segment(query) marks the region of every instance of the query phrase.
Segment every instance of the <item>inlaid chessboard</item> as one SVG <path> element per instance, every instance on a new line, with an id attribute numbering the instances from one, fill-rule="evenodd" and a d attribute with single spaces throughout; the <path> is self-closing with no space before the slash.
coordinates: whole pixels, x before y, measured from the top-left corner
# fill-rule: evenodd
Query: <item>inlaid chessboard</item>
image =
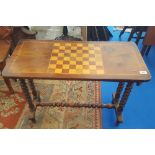
<path id="1" fill-rule="evenodd" d="M 103 56 L 101 50 L 102 49 L 98 46 L 94 46 L 94 44 L 80 43 L 60 43 L 56 42 L 54 43 L 53 44 L 53 48 L 51 52 L 51 56 L 48 68 L 48 72 L 59 74 L 100 74 L 104 74 L 103 60 Z"/>

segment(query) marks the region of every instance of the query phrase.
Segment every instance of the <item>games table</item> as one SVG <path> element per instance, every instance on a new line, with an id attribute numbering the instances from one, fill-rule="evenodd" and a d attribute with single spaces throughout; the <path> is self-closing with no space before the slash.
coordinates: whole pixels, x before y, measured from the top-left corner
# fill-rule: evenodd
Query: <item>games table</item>
<path id="1" fill-rule="evenodd" d="M 94 42 L 72 41 L 66 41 L 26 40 L 22 40 L 17 46 L 14 51 L 9 62 L 5 67 L 3 71 L 3 77 L 14 78 L 19 79 L 20 84 L 30 109 L 31 115 L 30 120 L 35 123 L 35 113 L 37 106 L 68 107 L 74 107 L 97 108 L 112 108 L 116 110 L 117 123 L 122 123 L 122 115 L 123 109 L 127 101 L 134 83 L 138 85 L 143 82 L 151 80 L 150 74 L 145 64 L 137 47 L 134 43 L 130 42 Z M 34 84 L 33 79 L 64 80 L 77 80 L 104 81 L 111 81 L 118 82 L 118 86 L 116 91 L 112 97 L 112 103 L 108 104 L 99 104 L 89 103 L 83 104 L 77 103 L 73 104 L 67 103 L 45 103 L 41 102 L 39 93 L 36 89 Z M 32 92 L 33 99 L 30 97 Z M 28 81 L 29 86 L 30 87 L 26 86 Z"/>

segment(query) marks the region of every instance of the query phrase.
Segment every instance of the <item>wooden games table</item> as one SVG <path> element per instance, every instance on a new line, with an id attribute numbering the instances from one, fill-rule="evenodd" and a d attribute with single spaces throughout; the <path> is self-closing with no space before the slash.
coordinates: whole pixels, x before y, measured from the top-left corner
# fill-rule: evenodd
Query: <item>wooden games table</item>
<path id="1" fill-rule="evenodd" d="M 17 46 L 10 60 L 6 66 L 3 71 L 3 76 L 10 78 L 14 78 L 19 79 L 20 84 L 30 109 L 31 115 L 32 113 L 30 120 L 35 121 L 35 113 L 37 106 L 68 107 L 74 107 L 97 108 L 111 108 L 115 109 L 117 118 L 117 123 L 122 122 L 122 115 L 123 109 L 127 101 L 134 83 L 139 84 L 146 81 L 149 81 L 151 78 L 150 74 L 145 64 L 137 47 L 134 43 L 128 42 L 99 42 L 67 41 L 50 41 L 28 40 L 22 40 Z M 113 95 L 112 99 L 112 103 L 108 104 L 82 104 L 78 103 L 74 104 L 64 103 L 44 103 L 40 100 L 40 96 L 33 83 L 33 79 L 64 80 L 79 80 L 83 81 L 87 80 L 94 81 L 111 81 L 118 82 L 118 86 L 116 91 Z M 27 85 L 28 81 L 31 91 Z M 33 100 L 31 97 L 31 92 L 33 96 Z M 122 91 L 124 93 L 121 95 Z"/>

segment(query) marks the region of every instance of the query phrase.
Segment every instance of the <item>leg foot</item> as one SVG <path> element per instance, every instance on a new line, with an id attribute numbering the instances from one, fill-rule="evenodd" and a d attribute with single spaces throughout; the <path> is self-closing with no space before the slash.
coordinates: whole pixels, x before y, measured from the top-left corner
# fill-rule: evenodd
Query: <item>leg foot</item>
<path id="1" fill-rule="evenodd" d="M 14 92 L 14 91 L 11 84 L 10 80 L 7 78 L 3 77 L 4 80 L 11 94 L 15 93 Z"/>
<path id="2" fill-rule="evenodd" d="M 35 110 L 34 112 L 30 112 L 29 120 L 33 123 L 36 123 L 35 114 Z"/>

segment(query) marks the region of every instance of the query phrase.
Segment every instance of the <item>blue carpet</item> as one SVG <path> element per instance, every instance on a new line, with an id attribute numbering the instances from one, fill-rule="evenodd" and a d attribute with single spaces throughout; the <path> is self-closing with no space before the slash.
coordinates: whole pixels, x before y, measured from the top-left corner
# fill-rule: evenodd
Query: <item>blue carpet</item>
<path id="1" fill-rule="evenodd" d="M 102 120 L 103 128 L 106 129 L 135 129 L 148 129 L 155 128 L 155 47 L 152 47 L 148 56 L 144 56 L 144 60 L 152 76 L 152 77 L 151 81 L 144 83 L 143 83 L 139 86 L 134 85 L 133 89 L 126 105 L 123 112 L 123 123 L 122 123 L 118 126 L 115 125 L 116 119 L 115 115 L 115 111 L 112 109 L 103 109 L 102 115 L 103 114 Z M 112 93 L 116 90 L 118 83 L 112 82 L 114 83 L 106 82 L 102 82 L 102 99 L 104 103 L 110 103 L 112 98 Z M 113 41 L 127 41 L 129 34 L 127 32 L 122 35 L 121 40 L 119 39 L 119 35 L 120 31 L 113 31 L 113 27 L 108 27 L 111 32 L 114 36 L 109 40 Z M 141 51 L 142 46 L 142 42 L 140 42 L 138 46 Z M 131 40 L 134 41 L 134 40 L 135 39 Z"/>

